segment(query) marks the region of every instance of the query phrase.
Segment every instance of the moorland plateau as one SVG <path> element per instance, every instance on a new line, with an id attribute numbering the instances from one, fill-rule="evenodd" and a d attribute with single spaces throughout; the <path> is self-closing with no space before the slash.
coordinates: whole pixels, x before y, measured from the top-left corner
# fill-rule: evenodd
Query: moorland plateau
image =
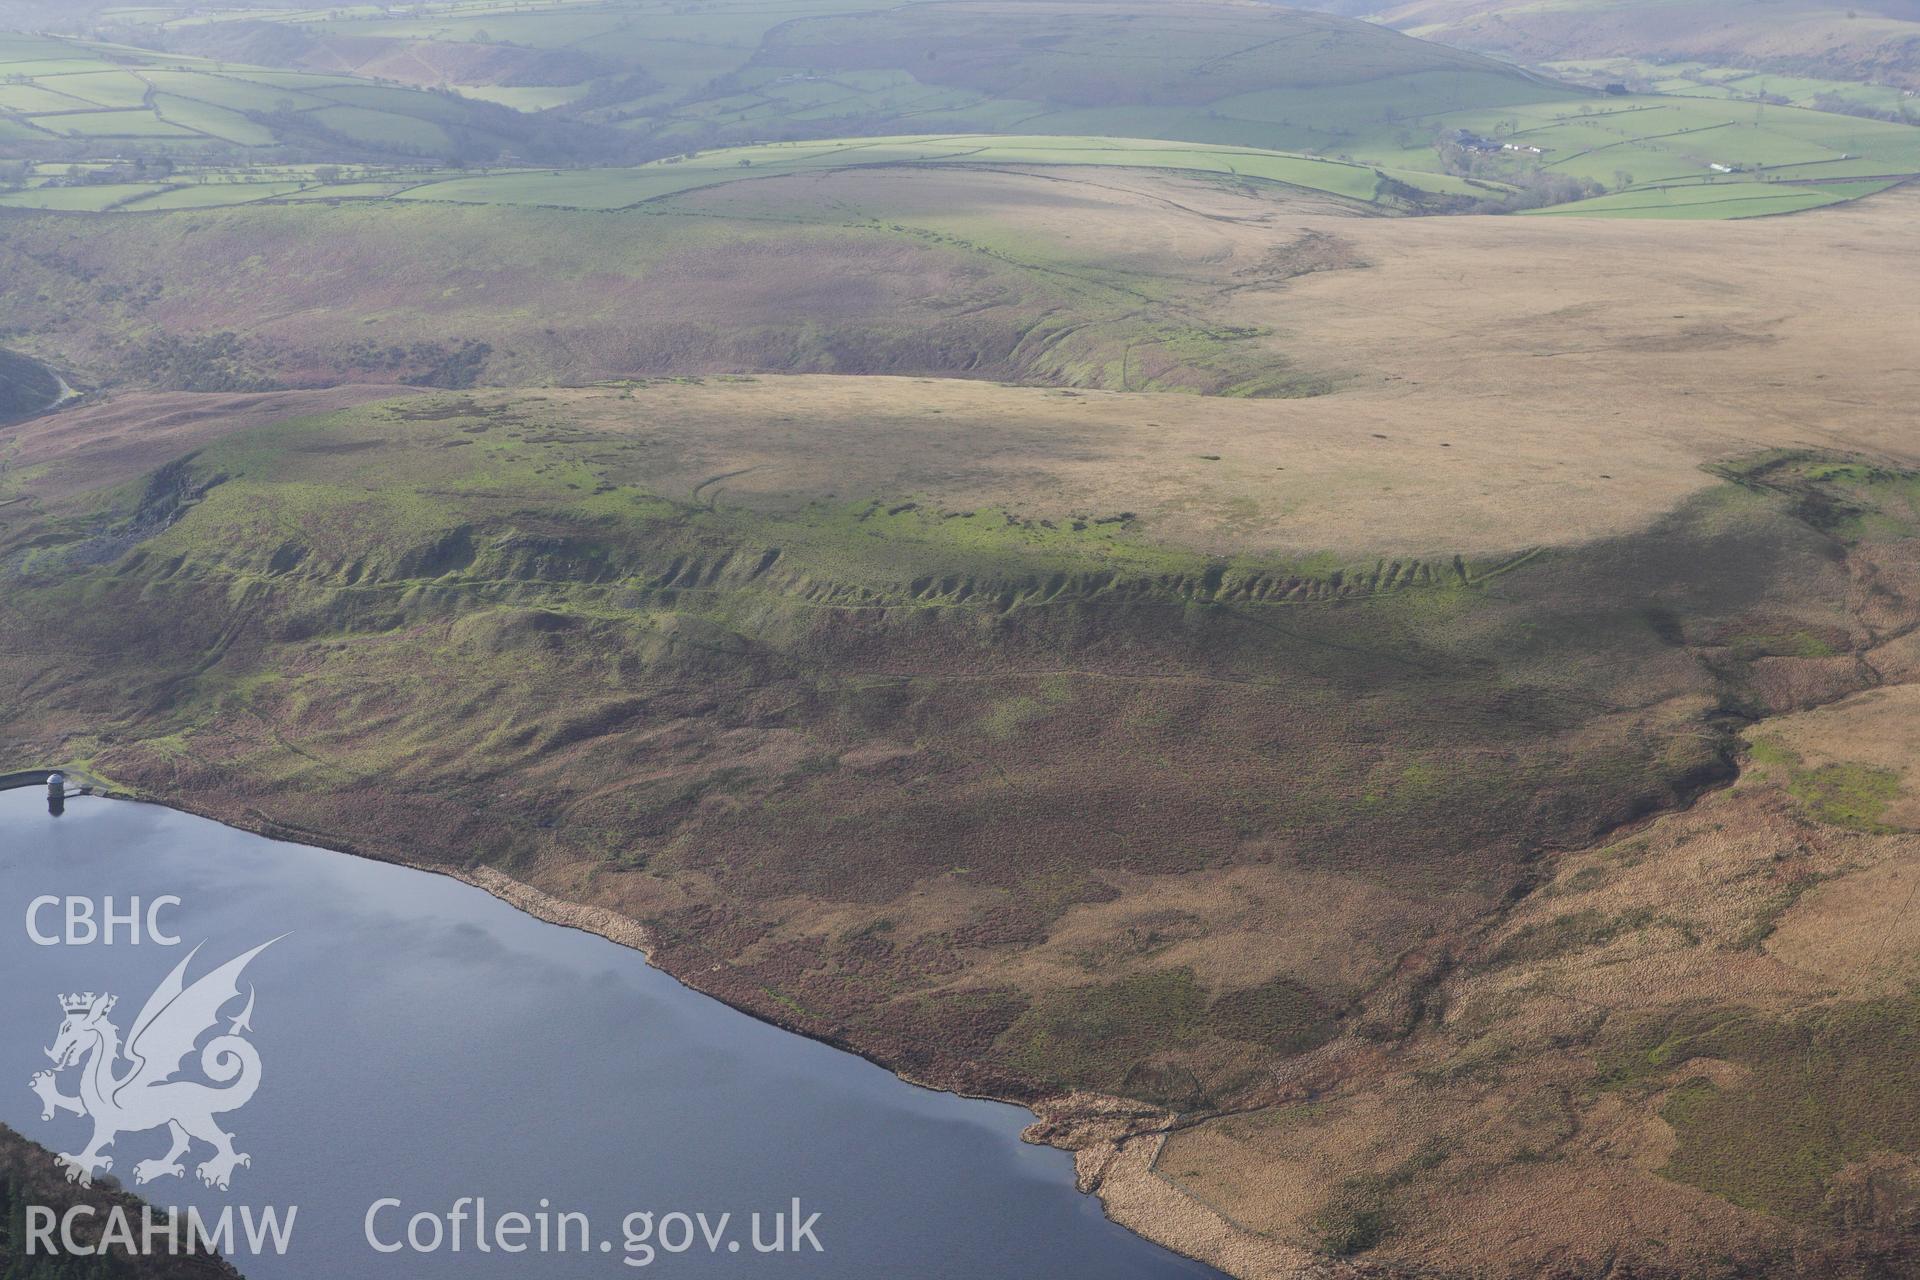
<path id="1" fill-rule="evenodd" d="M 1908 1125 L 1913 1021 L 1900 886 L 1916 875 L 1906 752 L 1862 745 L 1897 723 L 1912 671 L 1920 488 L 1909 443 L 1912 198 L 1900 191 L 1784 223 L 1378 218 L 1326 199 L 1125 168 L 1102 174 L 841 170 L 686 192 L 644 214 L 430 204 L 188 211 L 135 220 L 16 215 L 0 231 L 36 356 L 118 388 L 0 435 L 0 650 L 8 759 L 58 760 L 232 823 L 609 909 L 641 926 L 654 959 L 701 990 L 929 1082 L 1027 1101 L 1123 1221 L 1248 1276 L 1446 1263 L 1463 1274 L 1706 1274 L 1870 1267 L 1897 1240 L 1920 1136 Z"/>
<path id="2" fill-rule="evenodd" d="M 0 171 L 0 772 L 56 764 L 241 827 L 457 874 L 537 913 L 613 933 L 695 988 L 929 1084 L 1022 1101 L 1121 1222 L 1240 1276 L 1910 1276 L 1920 1196 L 1913 894 L 1920 867 L 1912 696 L 1920 659 L 1920 456 L 1913 445 L 1920 151 L 1897 12 L 1804 13 L 1781 6 L 1422 4 L 1329 15 L 1230 1 L 934 0 L 873 11 L 839 0 L 693 5 L 636 0 L 454 0 L 415 7 L 1 5 Z M 8 1189 L 32 1160 L 5 1134 Z"/>

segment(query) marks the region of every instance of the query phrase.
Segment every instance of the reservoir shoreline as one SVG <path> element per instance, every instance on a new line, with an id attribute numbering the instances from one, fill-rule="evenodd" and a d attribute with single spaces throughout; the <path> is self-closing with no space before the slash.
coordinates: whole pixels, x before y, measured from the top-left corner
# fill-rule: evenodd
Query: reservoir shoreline
<path id="1" fill-rule="evenodd" d="M 1162 1142 L 1179 1117 L 1130 1100 L 1085 1092 L 1022 1099 L 933 1084 L 842 1042 L 704 989 L 697 981 L 658 962 L 649 932 L 638 922 L 609 909 L 565 900 L 488 866 L 464 867 L 361 847 L 325 832 L 290 826 L 248 807 L 237 811 L 195 803 L 190 797 L 131 791 L 74 768 L 64 771 L 97 798 L 153 804 L 261 837 L 442 876 L 481 891 L 525 915 L 546 923 L 593 935 L 640 953 L 648 965 L 682 986 L 747 1017 L 869 1062 L 916 1089 L 1020 1107 L 1034 1117 L 1020 1135 L 1025 1142 L 1053 1147 L 1073 1154 L 1079 1192 L 1097 1197 L 1108 1220 L 1169 1251 L 1247 1280 L 1324 1280 L 1356 1274 L 1353 1269 L 1254 1235 L 1168 1181 L 1153 1168 Z M 47 768 L 0 773 L 0 791 L 44 784 Z"/>

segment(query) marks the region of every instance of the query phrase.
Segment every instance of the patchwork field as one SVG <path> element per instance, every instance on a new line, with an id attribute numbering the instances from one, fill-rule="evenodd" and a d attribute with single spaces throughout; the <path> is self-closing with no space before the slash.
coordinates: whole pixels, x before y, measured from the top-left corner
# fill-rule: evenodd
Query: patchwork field
<path id="1" fill-rule="evenodd" d="M 372 82 L 346 75 L 294 73 L 115 44 L 0 31 L 0 123 L 7 125 L 0 154 L 66 160 L 118 155 L 133 147 L 153 155 L 234 163 L 280 156 L 292 148 L 329 159 L 498 157 L 501 151 L 538 149 L 537 129 L 516 111 Z"/>
<path id="2" fill-rule="evenodd" d="M 1144 168 L 1322 193 L 1393 214 L 1521 207 L 1521 211 L 1600 216 L 1737 218 L 1803 210 L 1871 195 L 1920 175 L 1920 128 L 1789 108 L 1627 97 L 1603 109 L 1554 103 L 1439 117 L 1444 132 L 1505 141 L 1481 143 L 1484 162 L 1466 165 L 1467 178 L 1443 171 L 1446 152 L 1403 135 L 1357 146 L 1357 158 L 1336 159 L 1220 144 L 1191 145 L 1139 138 L 1087 136 L 928 135 L 831 139 L 731 148 L 625 167 L 499 171 L 470 175 L 423 167 L 247 165 L 172 168 L 158 181 L 72 183 L 61 166 L 37 165 L 15 191 L 0 191 L 0 207 L 110 213 L 234 205 L 293 198 L 353 201 L 394 199 L 603 210 L 626 209 L 697 189 L 825 170 L 941 166 L 967 169 Z M 316 120 L 340 120 L 335 111 L 371 117 L 360 108 L 338 107 L 313 112 Z M 1553 190 L 1576 199 L 1531 198 L 1529 189 Z M 94 116 L 108 129 L 126 113 L 102 111 Z M 387 137 L 399 151 L 417 149 L 399 141 L 404 125 Z M 385 128 L 369 119 L 362 142 Z M 1540 189 L 1544 177 L 1562 184 Z"/>
<path id="3" fill-rule="evenodd" d="M 623 208 L 698 188 L 827 169 L 930 165 L 1149 168 L 1276 184 L 1339 196 L 1359 203 L 1408 208 L 1431 196 L 1471 198 L 1499 190 L 1443 175 L 1403 170 L 1383 170 L 1357 164 L 1230 146 L 1189 146 L 1131 138 L 961 135 L 854 139 L 735 148 L 628 169 L 518 173 L 423 184 L 404 193 L 406 199 L 610 209 Z"/>
<path id="4" fill-rule="evenodd" d="M 1920 134 L 1900 113 L 1809 78 L 1782 97 L 1712 67 L 1620 70 L 1604 60 L 1560 60 L 1580 86 L 1343 17 L 1197 0 L 1173 6 L 1036 0 L 939 0 L 856 14 L 839 0 L 687 10 L 647 0 L 460 1 L 401 14 L 381 8 L 115 9 L 96 19 L 100 33 L 171 50 L 22 36 L 0 44 L 0 151 L 67 161 L 140 146 L 190 163 L 177 173 L 118 173 L 114 193 L 66 194 L 74 179 L 42 169 L 0 196 L 0 206 L 97 213 L 293 198 L 412 198 L 616 209 L 696 187 L 849 164 L 1146 165 L 1292 184 L 1407 213 L 1552 209 L 1588 216 L 1697 219 L 1766 216 L 1848 201 L 1920 174 Z M 260 190 L 230 163 L 251 153 L 255 160 L 422 164 L 388 188 Z M 495 171 L 450 178 L 426 162 L 492 166 Z M 1644 93 L 1602 93 L 1616 71 Z M 424 94 L 393 81 L 458 91 Z"/>
<path id="5" fill-rule="evenodd" d="M 1653 62 L 1637 57 L 1562 60 L 1544 65 L 1553 75 L 1574 82 L 1603 88 L 1606 83 L 1622 83 L 1638 92 L 1777 103 L 1910 123 L 1920 120 L 1920 104 L 1915 103 L 1915 90 L 1888 83 L 1870 83 L 1755 70 L 1749 67 L 1722 66 L 1696 61 Z"/>

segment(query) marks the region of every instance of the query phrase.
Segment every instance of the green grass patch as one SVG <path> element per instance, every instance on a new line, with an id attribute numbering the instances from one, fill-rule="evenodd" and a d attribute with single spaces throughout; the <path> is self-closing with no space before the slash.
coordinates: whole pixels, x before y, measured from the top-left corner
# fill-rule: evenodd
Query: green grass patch
<path id="1" fill-rule="evenodd" d="M 57 212 L 103 212 L 121 205 L 168 190 L 166 185 L 155 183 L 121 183 L 66 187 L 37 187 L 0 195 L 0 208 L 30 209 Z"/>
<path id="2" fill-rule="evenodd" d="M 250 147 L 269 146 L 277 140 L 272 130 L 239 112 L 188 97 L 157 93 L 153 99 L 155 111 L 162 120 L 240 145 Z"/>
<path id="3" fill-rule="evenodd" d="M 95 111 L 34 116 L 36 127 L 75 138 L 147 138 L 164 139 L 205 137 L 195 131 L 162 119 L 150 110 Z"/>
<path id="4" fill-rule="evenodd" d="M 1885 834 L 1898 830 L 1884 822 L 1885 809 L 1902 794 L 1901 775 L 1892 770 L 1854 762 L 1831 762 L 1808 767 L 1800 754 L 1776 739 L 1760 738 L 1749 744 L 1748 759 L 1753 766 L 1780 777 L 1787 790 L 1811 817 L 1834 826 L 1874 834 Z"/>
<path id="5" fill-rule="evenodd" d="M 1738 1084 L 1718 1088 L 1698 1077 L 1681 1082 L 1663 1101 L 1660 1112 L 1680 1141 L 1663 1175 L 1705 1189 L 1738 1204 L 1802 1223 L 1821 1219 L 1832 1178 L 1845 1164 L 1881 1150 L 1920 1156 L 1920 1003 L 1920 997 L 1905 996 L 1848 1004 L 1788 1022 L 1736 1011 L 1691 1013 L 1639 1023 L 1618 1035 L 1596 1081 L 1604 1087 L 1651 1089 L 1676 1067 L 1694 1058 L 1722 1059 L 1747 1068 L 1748 1076 Z"/>
<path id="6" fill-rule="evenodd" d="M 1726 642 L 1736 658 L 1743 662 L 1769 656 L 1815 659 L 1837 656 L 1839 652 L 1829 641 L 1804 630 L 1787 633 L 1742 633 L 1731 638 Z"/>
<path id="7" fill-rule="evenodd" d="M 1890 770 L 1860 764 L 1836 762 L 1822 765 L 1810 770 L 1795 771 L 1788 785 L 1788 791 L 1817 818 L 1832 825 L 1870 833 L 1886 833 L 1895 830 L 1882 821 L 1885 809 L 1900 793 L 1900 776 Z"/>
<path id="8" fill-rule="evenodd" d="M 304 113 L 305 118 L 316 122 L 331 132 L 380 149 L 396 149 L 427 154 L 439 153 L 451 146 L 451 140 L 444 130 L 431 120 L 402 116 L 361 107 L 341 105 Z"/>
<path id="9" fill-rule="evenodd" d="M 1850 192 L 1817 187 L 1786 187 L 1774 184 L 1751 182 L 1641 189 L 1525 212 L 1529 216 L 1593 216 L 1668 219 L 1734 219 L 1791 213 L 1838 203 L 1872 192 Z"/>
<path id="10" fill-rule="evenodd" d="M 121 211 L 134 212 L 225 207 L 294 195 L 306 189 L 306 184 L 295 182 L 265 182 L 219 183 L 208 182 L 181 185 L 120 205 Z"/>
<path id="11" fill-rule="evenodd" d="M 140 139 L 150 154 L 189 157 L 233 146 L 349 162 L 373 157 L 408 156 L 495 160 L 504 149 L 537 158 L 545 148 L 538 128 L 507 110 L 451 95 L 343 76 L 236 66 L 184 54 L 51 36 L 30 45 L 0 34 L 0 112 L 22 113 L 5 120 L 68 139 L 60 150 L 37 152 L 68 162 L 121 159 L 125 150 L 106 145 L 120 139 Z M 50 56 L 9 60 L 4 55 L 30 48 Z"/>
<path id="12" fill-rule="evenodd" d="M 1897 468 L 1853 458 L 1832 456 L 1801 450 L 1772 450 L 1735 464 L 1723 464 L 1715 470 L 1747 488 L 1790 498 L 1800 519 L 1846 542 L 1890 542 L 1920 536 L 1920 471 Z"/>
<path id="13" fill-rule="evenodd" d="M 1244 147 L 1190 145 L 1149 139 L 1120 137 L 962 134 L 837 139 L 740 147 L 658 161 L 633 168 L 583 171 L 526 171 L 452 180 L 422 187 L 406 194 L 408 199 L 606 209 L 628 207 L 688 191 L 761 178 L 852 167 L 971 165 L 1103 166 L 1141 167 L 1228 176 L 1306 188 L 1362 202 L 1381 200 L 1383 183 L 1389 179 L 1432 194 L 1468 195 L 1473 189 L 1458 178 Z"/>
<path id="14" fill-rule="evenodd" d="M 1048 993 L 1023 1013 L 1001 1037 L 1001 1048 L 1011 1062 L 1033 1076 L 1067 1086 L 1122 1092 L 1128 1072 L 1143 1058 L 1159 1050 L 1193 1042 L 1205 1031 L 1206 1002 L 1190 971 L 1182 968 L 1131 976 L 1110 983 Z"/>

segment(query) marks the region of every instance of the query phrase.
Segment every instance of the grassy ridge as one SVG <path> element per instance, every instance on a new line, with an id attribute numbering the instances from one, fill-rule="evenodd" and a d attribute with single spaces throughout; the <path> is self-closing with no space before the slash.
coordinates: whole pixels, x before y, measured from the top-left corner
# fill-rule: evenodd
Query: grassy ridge
<path id="1" fill-rule="evenodd" d="M 1774 498 L 1728 485 L 1648 537 L 1532 560 L 1503 574 L 1456 557 L 1393 565 L 1281 554 L 1225 560 L 1163 544 L 1123 513 L 954 509 L 933 483 L 743 506 L 657 486 L 700 437 L 659 433 L 639 390 L 629 427 L 590 425 L 540 397 L 407 401 L 234 435 L 122 487 L 85 493 L 5 530 L 1 651 L 34 657 L 33 716 L 88 721 L 74 749 L 116 778 L 250 809 L 372 849 L 490 862 L 622 907 L 650 923 L 669 966 L 805 1029 L 843 1037 L 935 1076 L 1017 1091 L 1073 1084 L 1185 1104 L 1255 1088 L 1266 1062 L 1319 1044 L 1362 988 L 1394 974 L 1400 935 L 1345 939 L 1366 981 L 1315 969 L 1199 975 L 1154 944 L 1081 959 L 1086 984 L 991 977 L 1016 956 L 1047 951 L 1062 919 L 1141 891 L 1130 877 L 1291 874 L 1388 896 L 1436 929 L 1499 900 L 1534 847 L 1582 839 L 1723 773 L 1730 739 L 1717 712 L 1743 670 L 1695 665 L 1673 635 L 1722 627 L 1786 591 L 1811 615 L 1844 616 L 1845 574 Z M 1217 926 L 1197 914 L 1157 926 L 1201 938 Z M 1651 598 L 1688 601 L 1682 618 L 1650 613 Z"/>
<path id="2" fill-rule="evenodd" d="M 1546 209 L 1526 211 L 1530 216 L 1599 216 L 1645 218 L 1718 219 L 1753 217 L 1789 213 L 1840 203 L 1884 191 L 1894 184 L 1889 181 L 1838 181 L 1788 186 L 1753 182 L 1730 182 L 1661 188 L 1636 189 Z"/>
<path id="3" fill-rule="evenodd" d="M 687 375 L 739 372 L 947 373 L 1017 382 L 1264 396 L 1317 394 L 1329 388 L 1330 371 L 1296 369 L 1261 330 L 1216 324 L 1205 310 L 1219 284 L 1148 259 L 1119 263 L 1026 223 L 977 213 L 934 216 L 897 207 L 883 195 L 854 204 L 827 194 L 788 202 L 782 220 L 675 211 L 604 213 L 411 201 L 337 208 L 321 205 L 176 211 L 148 218 L 83 221 L 13 218 L 0 231 L 0 258 L 23 287 L 17 322 L 39 334 L 37 352 L 95 380 L 210 392 L 358 381 L 412 381 L 431 386 L 569 381 L 645 373 Z M 705 281 L 695 292 L 658 289 L 657 281 Z"/>
<path id="4" fill-rule="evenodd" d="M 1545 175 L 1617 190 L 1543 210 L 1592 216 L 1742 217 L 1793 211 L 1860 198 L 1920 173 L 1920 129 L 1790 109 L 1638 99 L 1600 110 L 1554 103 L 1441 117 L 1447 128 L 1499 139 L 1467 178 L 1440 171 L 1440 162 L 1406 133 L 1356 148 L 1359 159 L 1337 159 L 1220 143 L 1202 145 L 1108 136 L 913 135 L 767 144 L 673 157 L 630 168 L 514 170 L 461 177 L 427 170 L 384 174 L 376 169 L 261 167 L 182 170 L 159 181 L 62 185 L 58 167 L 42 167 L 23 189 L 0 194 L 0 208 L 131 212 L 300 199 L 358 201 L 395 199 L 616 210 L 728 183 L 850 168 L 946 166 L 1135 167 L 1275 183 L 1401 212 L 1494 205 Z"/>
<path id="5" fill-rule="evenodd" d="M 1453 207 L 1498 200 L 1541 173 L 1618 190 L 1542 211 L 1593 216 L 1742 217 L 1794 211 L 1859 198 L 1920 173 L 1920 128 L 1790 109 L 1630 98 L 1601 110 L 1539 104 L 1446 117 L 1447 122 L 1504 147 L 1470 179 L 1433 171 L 1432 153 L 1380 139 L 1370 162 L 1301 155 L 1230 145 L 1189 145 L 1141 138 L 972 135 L 923 135 L 778 143 L 674 157 L 631 168 L 523 170 L 455 177 L 422 173 L 383 185 L 317 179 L 311 169 L 272 183 L 273 174 L 213 172 L 167 183 L 125 183 L 94 188 L 36 186 L 0 197 L 0 207 L 131 212 L 304 197 L 340 200 L 401 199 L 606 210 L 628 208 L 691 191 L 739 182 L 848 168 L 937 166 L 1138 167 L 1276 183 L 1400 211 Z"/>
<path id="6" fill-rule="evenodd" d="M 851 163 L 1132 164 L 1268 179 L 1394 207 L 1430 197 L 1491 200 L 1537 173 L 1618 188 L 1620 193 L 1559 206 L 1555 211 L 1605 215 L 1685 204 L 1724 218 L 1787 211 L 1857 198 L 1920 172 L 1920 128 L 1783 107 L 1629 97 L 1600 106 L 1553 101 L 1434 115 L 1417 125 L 1347 139 L 1349 159 L 1283 155 L 1236 146 L 1185 148 L 1125 138 L 922 137 L 742 148 L 641 167 L 623 176 L 547 177 L 555 203 L 613 201 L 623 182 L 636 200 L 742 177 Z M 409 194 L 419 198 L 540 200 L 541 180 L 516 176 L 427 185 Z M 1441 172 L 1429 138 L 1461 129 L 1504 150 L 1477 167 L 1478 184 Z M 1742 206 L 1740 199 L 1772 192 L 1765 206 Z"/>
<path id="7" fill-rule="evenodd" d="M 1459 179 L 1407 170 L 1385 171 L 1350 163 L 1230 146 L 1191 146 L 1133 138 L 955 135 L 833 140 L 736 148 L 622 170 L 518 173 L 427 183 L 404 192 L 403 199 L 621 209 L 685 191 L 738 181 L 847 167 L 944 165 L 1127 166 L 1257 179 L 1324 192 L 1360 202 L 1393 201 L 1392 184 L 1401 184 L 1412 195 L 1474 195 L 1477 189 Z"/>
<path id="8" fill-rule="evenodd" d="M 1418 209 L 1427 199 L 1473 199 L 1502 189 L 1496 184 L 1476 184 L 1443 174 L 1396 169 L 1228 145 L 1193 145 L 1133 138 L 965 135 L 927 135 L 891 138 L 848 138 L 742 147 L 626 168 L 518 170 L 463 177 L 423 170 L 384 186 L 352 181 L 353 174 L 335 172 L 323 181 L 314 166 L 180 171 L 162 182 L 56 186 L 53 168 L 27 189 L 0 195 L 0 208 L 103 212 L 135 212 L 275 201 L 295 197 L 332 200 L 398 199 L 606 210 L 628 208 L 681 193 L 741 181 L 850 168 L 939 166 L 1136 167 L 1274 183 L 1395 209 Z"/>
<path id="9" fill-rule="evenodd" d="M 1693 207 L 1688 216 L 1701 216 L 1705 206 L 1719 205 L 1709 216 L 1747 216 L 1805 208 L 1860 197 L 1920 172 L 1920 128 L 1775 105 L 1630 96 L 1582 111 L 1523 109 L 1461 118 L 1462 126 L 1499 136 L 1503 145 L 1538 147 L 1541 169 L 1599 182 L 1614 189 L 1613 194 L 1559 207 L 1555 212 L 1638 215 L 1667 205 Z M 1741 203 L 1769 192 L 1772 198 L 1756 206 Z"/>

